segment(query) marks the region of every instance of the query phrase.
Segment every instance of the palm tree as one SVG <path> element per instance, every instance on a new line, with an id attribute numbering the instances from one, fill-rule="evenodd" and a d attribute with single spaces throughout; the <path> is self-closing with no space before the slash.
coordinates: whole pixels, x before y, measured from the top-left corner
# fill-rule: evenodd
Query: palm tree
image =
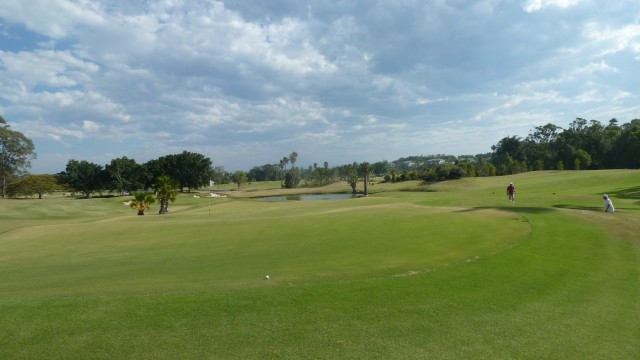
<path id="1" fill-rule="evenodd" d="M 352 189 L 352 194 L 356 194 L 357 192 L 356 188 L 357 186 L 358 176 L 357 169 L 354 167 L 350 167 L 348 171 L 348 182 Z"/>
<path id="2" fill-rule="evenodd" d="M 144 215 L 144 211 L 150 208 L 149 205 L 155 202 L 155 198 L 152 194 L 146 193 L 137 192 L 133 194 L 134 198 L 130 201 L 130 207 L 138 210 L 138 215 Z"/>
<path id="3" fill-rule="evenodd" d="M 289 157 L 289 161 L 291 164 L 292 168 L 294 168 L 294 165 L 297 160 L 298 155 L 295 151 L 291 153 Z"/>
<path id="4" fill-rule="evenodd" d="M 371 164 L 367 162 L 364 162 L 359 165 L 359 171 L 362 176 L 363 176 L 364 180 L 364 196 L 368 196 L 368 187 L 369 175 L 372 171 L 373 168 Z"/>
<path id="5" fill-rule="evenodd" d="M 175 202 L 178 191 L 179 185 L 178 181 L 174 180 L 167 176 L 160 176 L 154 186 L 154 191 L 159 202 L 160 206 L 159 214 L 164 214 L 168 213 L 168 205 L 170 201 Z"/>

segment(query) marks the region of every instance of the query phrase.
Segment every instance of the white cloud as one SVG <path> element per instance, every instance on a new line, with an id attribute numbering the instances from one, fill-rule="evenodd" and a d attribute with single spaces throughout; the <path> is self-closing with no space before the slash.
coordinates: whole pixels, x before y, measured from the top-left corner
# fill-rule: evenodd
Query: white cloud
<path id="1" fill-rule="evenodd" d="M 69 51 L 41 50 L 36 50 L 32 52 L 28 52 L 24 51 L 16 53 L 3 51 L 0 50 L 0 73 L 3 77 L 16 80 L 28 88 L 32 88 L 39 85 L 51 87 L 72 87 L 89 81 L 91 76 L 96 73 L 100 69 L 98 65 L 78 58 Z"/>
<path id="2" fill-rule="evenodd" d="M 96 132 L 100 130 L 100 125 L 93 121 L 88 120 L 84 120 L 86 121 L 83 121 L 82 126 L 83 129 L 88 132 Z"/>
<path id="3" fill-rule="evenodd" d="M 640 55 L 640 24 L 635 24 L 623 25 L 617 24 L 615 28 L 611 26 L 605 26 L 596 22 L 589 22 L 584 29 L 584 35 L 590 43 L 590 46 L 598 48 L 597 56 L 604 56 L 617 53 L 623 51 L 628 50 L 636 54 L 636 56 Z"/>
<path id="4" fill-rule="evenodd" d="M 51 0 L 3 0 L 2 6 L 0 6 L 0 17 L 11 23 L 21 23 L 29 29 L 33 31 L 52 38 L 57 39 L 63 38 L 71 34 L 78 25 L 84 25 L 93 26 L 104 23 L 102 10 L 98 2 L 87 0 L 79 0 L 75 1 L 63 0 L 49 1 Z"/>
<path id="5" fill-rule="evenodd" d="M 526 135 L 527 130 L 542 123 L 600 116 L 623 118 L 637 110 L 640 100 L 635 88 L 640 54 L 639 5 L 632 2 L 611 3 L 604 0 L 520 1 L 509 7 L 499 0 L 422 2 L 414 0 L 397 2 L 329 1 L 307 5 L 299 2 L 221 1 L 208 0 L 135 2 L 116 0 L 0 1 L 0 109 L 4 117 L 49 153 L 100 158 L 119 151 L 140 161 L 176 151 L 200 149 L 230 169 L 247 169 L 297 150 L 302 164 L 308 156 L 318 163 L 328 160 L 333 164 L 389 159 L 416 154 L 488 152 L 491 145 L 506 135 Z M 153 139 L 154 144 L 126 139 Z M 592 15 L 589 11 L 600 8 L 604 11 Z"/>

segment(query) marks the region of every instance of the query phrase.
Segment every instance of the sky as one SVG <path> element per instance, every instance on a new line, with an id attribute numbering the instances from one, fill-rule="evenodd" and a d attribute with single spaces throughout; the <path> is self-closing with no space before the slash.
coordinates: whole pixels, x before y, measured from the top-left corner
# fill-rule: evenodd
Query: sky
<path id="1" fill-rule="evenodd" d="M 433 154 L 470 155 L 486 153 L 505 136 L 525 137 L 537 127 L 550 123 L 566 128 L 577 117 L 606 123 L 614 117 L 622 124 L 640 117 L 640 1 L 632 0 L 268 0 L 145 0 L 1 0 L 0 5 L 0 113 L 14 129 L 33 140 L 38 158 L 32 162 L 31 173 L 61 173 L 71 158 L 103 165 L 123 155 L 140 163 L 185 151 L 201 153 L 228 171 L 249 170 L 254 166 L 277 163 L 294 151 L 298 153 L 297 167 L 328 162 L 330 167 L 359 162 L 392 161 L 402 157 Z"/>

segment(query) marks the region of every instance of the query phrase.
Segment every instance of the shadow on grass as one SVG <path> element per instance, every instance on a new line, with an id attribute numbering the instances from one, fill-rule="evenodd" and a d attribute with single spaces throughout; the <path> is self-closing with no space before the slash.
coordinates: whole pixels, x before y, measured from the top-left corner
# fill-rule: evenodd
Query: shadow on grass
<path id="1" fill-rule="evenodd" d="M 567 209 L 577 210 L 594 211 L 598 211 L 598 212 L 602 211 L 602 207 L 586 206 L 573 205 L 565 204 L 556 204 L 558 205 L 553 205 L 554 208 Z"/>
<path id="2" fill-rule="evenodd" d="M 556 211 L 554 208 L 542 207 L 522 207 L 516 205 L 516 206 L 491 207 L 477 207 L 460 210 L 456 212 L 469 212 L 485 210 L 489 209 L 493 210 L 497 209 L 499 210 L 510 211 L 518 213 L 538 214 L 542 213 L 546 213 Z"/>
<path id="3" fill-rule="evenodd" d="M 636 186 L 632 187 L 614 190 L 608 193 L 610 197 L 614 198 L 629 199 L 635 199 L 640 200 L 640 190 L 640 186 Z M 636 204 L 640 204 L 640 201 L 638 201 L 634 203 Z"/>

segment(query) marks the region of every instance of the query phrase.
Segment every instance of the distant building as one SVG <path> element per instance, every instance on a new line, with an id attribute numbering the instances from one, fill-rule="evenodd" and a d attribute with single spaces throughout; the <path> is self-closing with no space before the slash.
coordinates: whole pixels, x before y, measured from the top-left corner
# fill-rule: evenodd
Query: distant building
<path id="1" fill-rule="evenodd" d="M 435 166 L 444 164 L 447 162 L 443 159 L 439 159 L 438 158 L 434 159 L 429 159 L 426 161 L 426 165 L 429 166 Z"/>

